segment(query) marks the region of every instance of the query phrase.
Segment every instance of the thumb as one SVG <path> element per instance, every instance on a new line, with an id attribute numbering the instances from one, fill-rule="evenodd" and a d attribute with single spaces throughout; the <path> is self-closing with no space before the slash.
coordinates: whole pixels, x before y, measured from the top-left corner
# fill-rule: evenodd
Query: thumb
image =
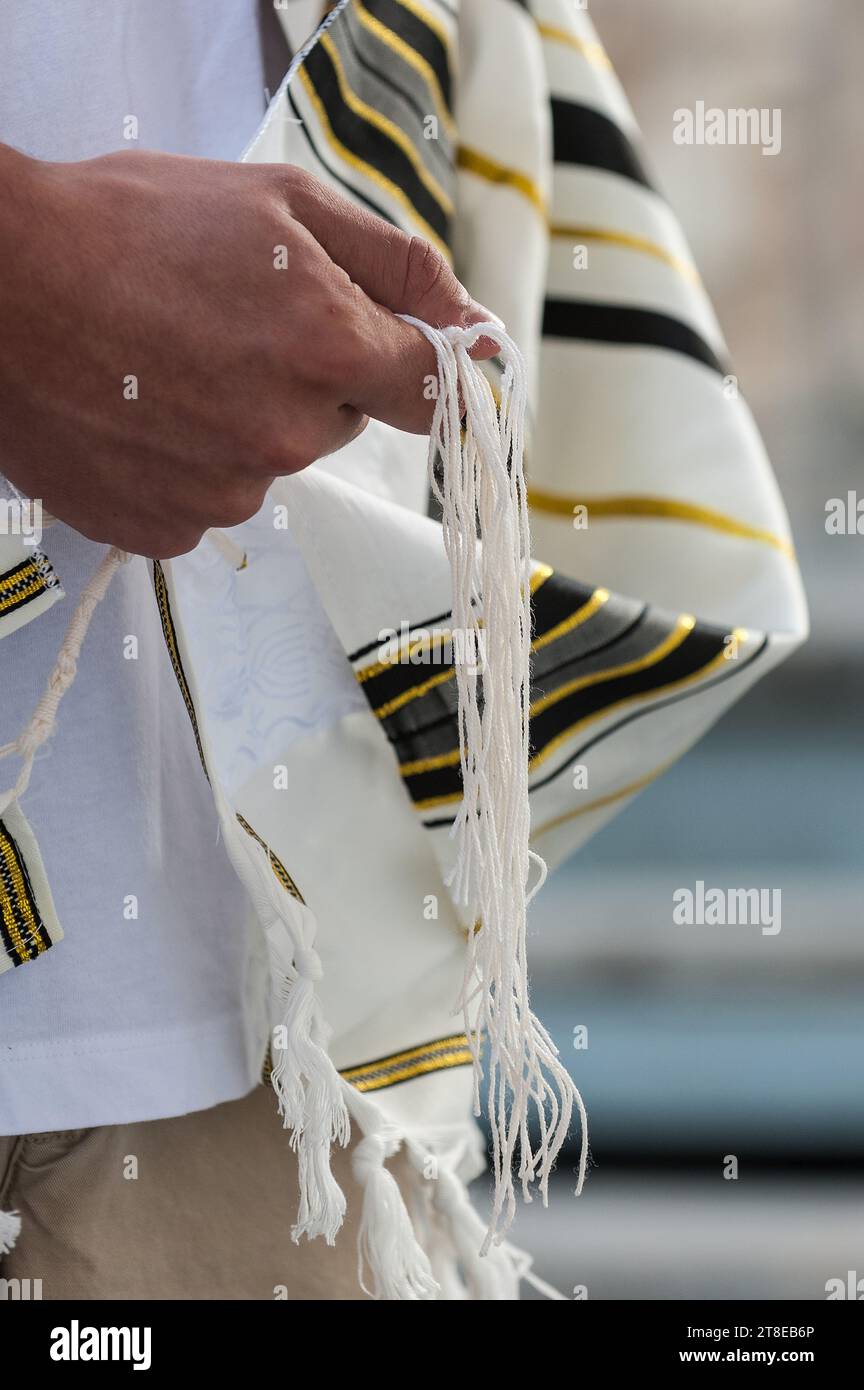
<path id="1" fill-rule="evenodd" d="M 412 314 L 440 327 L 479 321 L 486 312 L 454 275 L 442 254 L 421 236 L 411 236 L 336 191 L 304 171 L 293 169 L 288 198 L 290 213 L 310 231 L 332 261 L 341 267 L 372 300 L 397 314 Z"/>
<path id="2" fill-rule="evenodd" d="M 430 342 L 417 330 L 396 316 L 404 313 L 437 327 L 501 321 L 471 297 L 439 251 L 419 236 L 412 236 L 342 197 L 312 176 L 293 170 L 289 198 L 291 215 L 305 226 L 329 257 L 346 272 L 357 289 L 353 330 L 355 354 L 344 400 L 356 410 L 410 432 L 428 433 L 437 383 L 437 359 Z M 498 349 L 492 337 L 481 337 L 470 351 L 477 361 L 494 356 Z"/>
<path id="3" fill-rule="evenodd" d="M 420 330 L 358 293 L 358 301 L 352 327 L 353 348 L 350 378 L 344 382 L 345 401 L 358 412 L 412 433 L 428 434 L 439 390 L 438 362 L 436 352 L 427 338 Z M 484 312 L 471 321 L 484 323 L 489 315 Z M 497 349 L 491 339 L 479 339 L 491 343 L 493 353 Z M 472 347 L 470 356 L 477 357 L 477 352 Z"/>
<path id="4" fill-rule="evenodd" d="M 438 327 L 454 325 L 464 326 L 487 319 L 495 321 L 497 317 L 473 299 L 454 274 L 442 253 L 420 236 L 408 234 L 347 199 L 312 176 L 295 170 L 289 194 L 290 213 L 309 230 L 333 262 L 340 266 L 371 300 L 397 314 L 409 314 Z M 471 355 L 481 358 L 495 355 L 496 348 L 493 341 L 483 338 Z"/>

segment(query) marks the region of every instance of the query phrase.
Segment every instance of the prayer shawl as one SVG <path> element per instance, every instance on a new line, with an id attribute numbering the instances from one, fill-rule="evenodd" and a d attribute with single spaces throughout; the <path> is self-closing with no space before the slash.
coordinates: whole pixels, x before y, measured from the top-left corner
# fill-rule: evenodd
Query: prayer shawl
<path id="1" fill-rule="evenodd" d="M 533 537 L 529 779 L 532 845 L 554 868 L 692 745 L 732 703 L 806 637 L 807 613 L 783 504 L 704 290 L 675 217 L 647 173 L 634 118 L 587 16 L 565 0 L 350 0 L 274 98 L 246 159 L 297 164 L 446 254 L 472 295 L 498 313 L 526 358 L 529 395 L 526 465 Z M 491 1245 L 464 1188 L 484 1167 L 483 1143 L 473 1121 L 472 1039 L 455 1009 L 475 923 L 450 891 L 462 784 L 451 575 L 425 469 L 426 443 L 374 422 L 346 451 L 274 486 L 259 517 L 181 560 L 152 566 L 152 582 L 179 694 L 174 717 L 187 719 L 221 816 L 226 848 L 250 893 L 250 929 L 266 942 L 273 985 L 259 1044 L 300 1157 L 301 1193 L 296 1234 L 336 1239 L 345 1203 L 329 1172 L 328 1149 L 354 1131 L 356 1172 L 364 1191 L 360 1249 L 368 1291 L 381 1298 L 515 1298 L 530 1260 L 501 1240 L 509 1214 L 497 1212 Z M 289 527 L 310 572 L 332 644 L 356 675 L 355 698 L 333 712 L 326 728 L 239 764 L 220 700 L 233 675 L 220 660 L 220 623 L 241 623 L 251 602 L 278 613 L 281 525 Z M 32 826 L 13 795 L 0 804 L 0 971 L 34 961 L 62 937 Z M 0 636 L 34 619 L 64 595 L 47 555 L 0 535 Z M 400 1196 L 385 1161 L 401 1146 L 415 1163 L 416 1189 Z M 307 40 L 290 7 L 278 11 L 295 51 Z M 495 389 L 502 364 L 487 367 Z"/>

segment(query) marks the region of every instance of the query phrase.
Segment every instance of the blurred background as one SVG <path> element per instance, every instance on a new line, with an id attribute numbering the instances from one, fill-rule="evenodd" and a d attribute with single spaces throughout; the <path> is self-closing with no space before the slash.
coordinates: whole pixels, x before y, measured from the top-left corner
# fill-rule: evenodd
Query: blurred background
<path id="1" fill-rule="evenodd" d="M 825 1280 L 864 1270 L 864 537 L 825 534 L 826 500 L 864 489 L 864 386 L 862 360 L 860 101 L 864 7 L 856 0 L 593 0 L 590 12 L 644 130 L 647 159 L 680 217 L 727 336 L 735 369 L 763 433 L 788 506 L 811 606 L 813 636 L 805 649 L 756 687 L 678 766 L 645 792 L 543 889 L 533 918 L 534 1003 L 569 1063 L 590 1112 L 592 1165 L 582 1198 L 574 1199 L 576 1149 L 560 1164 L 551 1213 L 532 1205 L 518 1217 L 513 1239 L 536 1254 L 536 1271 L 570 1297 L 581 1284 L 590 1299 L 825 1299 Z M 782 932 L 770 938 L 751 928 L 674 927 L 669 916 L 672 891 L 699 879 L 711 886 L 772 885 L 782 890 Z M 782 154 L 770 159 L 753 147 L 674 145 L 672 112 L 701 100 L 708 106 L 782 108 Z M 588 1027 L 588 1049 L 574 1049 L 573 1029 Z M 725 1178 L 730 1155 L 738 1161 L 738 1179 Z"/>

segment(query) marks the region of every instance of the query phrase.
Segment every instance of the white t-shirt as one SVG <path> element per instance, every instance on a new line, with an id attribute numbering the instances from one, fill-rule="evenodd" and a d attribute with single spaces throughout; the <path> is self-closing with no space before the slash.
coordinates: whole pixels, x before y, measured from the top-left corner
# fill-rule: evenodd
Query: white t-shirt
<path id="1" fill-rule="evenodd" d="M 121 570 L 87 636 L 77 678 L 62 705 L 57 733 L 37 761 L 22 807 L 36 832 L 66 938 L 39 960 L 0 975 L 0 1134 L 138 1121 L 200 1109 L 245 1094 L 256 1082 L 261 1046 L 250 1024 L 250 990 L 261 987 L 252 946 L 243 929 L 246 902 L 219 842 L 215 812 L 164 646 L 147 565 L 138 558 Z M 68 0 L 46 7 L 42 0 L 19 0 L 0 6 L 0 140 L 41 159 L 72 160 L 135 146 L 124 137 L 137 125 L 138 147 L 236 160 L 262 118 L 265 103 L 256 0 Z M 63 526 L 52 526 L 42 540 L 68 598 L 0 643 L 0 744 L 13 738 L 28 719 L 48 674 L 77 596 L 104 551 Z M 129 635 L 138 638 L 138 659 L 127 659 Z"/>
<path id="2" fill-rule="evenodd" d="M 76 160 L 134 147 L 219 159 L 237 159 L 262 118 L 265 101 L 257 0 L 69 0 L 46 6 L 43 0 L 16 0 L 0 6 L 0 139 L 39 159 Z"/>

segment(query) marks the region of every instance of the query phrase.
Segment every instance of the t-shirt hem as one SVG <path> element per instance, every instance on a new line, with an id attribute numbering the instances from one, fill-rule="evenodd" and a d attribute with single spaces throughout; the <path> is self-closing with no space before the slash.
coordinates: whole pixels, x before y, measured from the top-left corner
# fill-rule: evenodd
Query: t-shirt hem
<path id="1" fill-rule="evenodd" d="M 105 1034 L 89 1039 L 44 1045 L 0 1048 L 0 1136 L 143 1122 L 173 1117 L 210 1108 L 248 1095 L 260 1080 L 262 1059 L 249 1057 L 249 1031 L 241 1013 L 196 1026 L 162 1030 L 155 1035 Z"/>

